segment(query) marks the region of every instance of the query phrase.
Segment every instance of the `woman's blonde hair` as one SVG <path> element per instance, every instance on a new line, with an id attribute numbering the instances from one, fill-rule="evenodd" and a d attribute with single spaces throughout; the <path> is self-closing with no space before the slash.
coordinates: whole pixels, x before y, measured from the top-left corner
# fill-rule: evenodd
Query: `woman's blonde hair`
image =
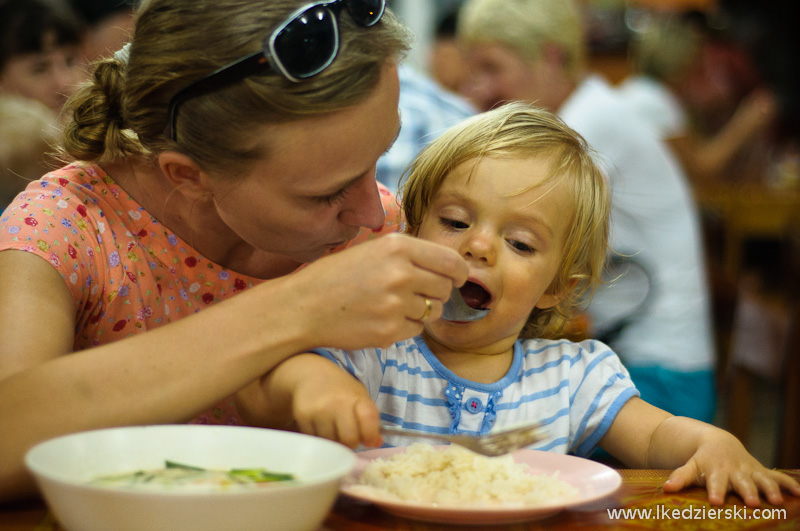
<path id="1" fill-rule="evenodd" d="M 457 35 L 459 40 L 470 45 L 498 43 L 517 53 L 527 61 L 536 61 L 541 58 L 547 45 L 556 45 L 562 55 L 565 70 L 576 80 L 582 71 L 585 63 L 585 48 L 582 16 L 576 4 L 571 0 L 466 0 L 459 13 Z"/>
<path id="2" fill-rule="evenodd" d="M 565 294 L 557 306 L 547 309 L 534 309 L 521 337 L 555 337 L 569 318 L 573 316 L 588 294 L 600 283 L 608 248 L 610 198 L 606 177 L 593 158 L 593 152 L 584 139 L 553 114 L 525 103 L 512 103 L 473 117 L 451 128 L 427 146 L 410 166 L 402 191 L 402 202 L 409 234 L 416 234 L 443 182 L 456 167 L 467 162 L 476 162 L 484 157 L 509 158 L 546 157 L 550 162 L 550 170 L 544 182 L 563 180 L 569 184 L 574 201 L 575 209 L 563 250 L 563 256 L 559 272 L 547 292 Z"/>
<path id="3" fill-rule="evenodd" d="M 101 161 L 130 156 L 151 157 L 165 150 L 175 150 L 186 154 L 207 170 L 233 173 L 245 169 L 249 163 L 268 154 L 269 146 L 255 143 L 253 131 L 259 127 L 335 111 L 357 104 L 368 96 L 377 85 L 382 67 L 390 60 L 399 60 L 410 44 L 410 32 L 387 10 L 379 24 L 366 28 L 356 25 L 344 8 L 337 17 L 340 30 L 340 49 L 337 57 L 330 67 L 314 77 L 295 83 L 272 71 L 248 77 L 214 92 L 187 100 L 180 108 L 176 142 L 165 136 L 169 101 L 176 92 L 223 66 L 260 49 L 264 38 L 290 14 L 305 4 L 307 0 L 143 0 L 137 12 L 135 30 L 127 58 L 120 55 L 96 62 L 92 78 L 68 104 L 72 117 L 66 128 L 62 152 L 67 160 Z"/>

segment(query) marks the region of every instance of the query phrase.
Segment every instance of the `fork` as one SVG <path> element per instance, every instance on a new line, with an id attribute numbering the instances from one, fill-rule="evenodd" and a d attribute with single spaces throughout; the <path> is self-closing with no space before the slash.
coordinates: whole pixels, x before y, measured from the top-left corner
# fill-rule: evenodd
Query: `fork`
<path id="1" fill-rule="evenodd" d="M 380 431 L 385 434 L 441 440 L 456 444 L 480 454 L 491 457 L 504 455 L 547 438 L 545 431 L 538 422 L 511 428 L 484 435 L 479 436 L 452 434 L 440 434 L 424 432 L 389 426 L 381 426 Z"/>

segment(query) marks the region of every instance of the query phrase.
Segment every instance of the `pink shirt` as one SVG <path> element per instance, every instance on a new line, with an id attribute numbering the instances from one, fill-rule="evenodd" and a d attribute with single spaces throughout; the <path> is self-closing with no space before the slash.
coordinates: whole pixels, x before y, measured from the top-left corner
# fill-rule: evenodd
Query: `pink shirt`
<path id="1" fill-rule="evenodd" d="M 31 183 L 0 216 L 0 250 L 16 249 L 34 253 L 49 261 L 61 274 L 73 297 L 76 319 L 74 351 L 108 343 L 153 329 L 204 309 L 264 281 L 228 270 L 202 256 L 187 243 L 164 227 L 120 187 L 96 164 L 76 163 L 50 173 Z M 387 216 L 383 227 L 376 231 L 365 229 L 353 240 L 333 250 L 335 252 L 385 233 L 396 232 L 400 227 L 400 211 L 392 194 L 381 188 Z M 193 420 L 204 423 L 241 423 L 230 398 Z"/>

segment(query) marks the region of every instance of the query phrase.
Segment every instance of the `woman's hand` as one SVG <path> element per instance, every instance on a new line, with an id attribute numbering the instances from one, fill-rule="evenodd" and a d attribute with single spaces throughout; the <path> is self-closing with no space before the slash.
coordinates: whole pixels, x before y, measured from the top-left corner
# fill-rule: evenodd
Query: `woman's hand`
<path id="1" fill-rule="evenodd" d="M 735 491 L 748 506 L 755 507 L 760 505 L 759 493 L 762 493 L 768 502 L 774 505 L 783 504 L 782 488 L 796 496 L 800 496 L 800 484 L 786 474 L 766 468 L 747 452 L 743 445 L 732 435 L 722 430 L 717 429 L 709 433 L 705 440 L 686 464 L 674 470 L 663 486 L 665 492 L 675 492 L 692 485 L 706 486 L 709 502 L 713 505 L 723 504 L 728 491 Z"/>
<path id="2" fill-rule="evenodd" d="M 466 281 L 468 270 L 466 264 L 456 251 L 433 243 L 399 234 L 393 234 L 376 239 L 314 262 L 305 269 L 291 276 L 292 292 L 296 297 L 298 316 L 305 323 L 309 342 L 308 349 L 323 346 L 350 350 L 371 347 L 386 347 L 397 341 L 411 337 L 421 332 L 423 323 L 422 317 L 427 315 L 426 319 L 437 319 L 441 314 L 443 303 L 448 299 L 453 285 L 459 286 Z M 431 300 L 428 312 L 426 299 Z"/>

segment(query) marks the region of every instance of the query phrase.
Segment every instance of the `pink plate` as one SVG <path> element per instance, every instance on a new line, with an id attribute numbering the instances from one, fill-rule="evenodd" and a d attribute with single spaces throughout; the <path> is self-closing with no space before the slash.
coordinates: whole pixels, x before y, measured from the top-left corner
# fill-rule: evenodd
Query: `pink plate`
<path id="1" fill-rule="evenodd" d="M 579 493 L 575 498 L 550 504 L 524 507 L 502 507 L 494 508 L 463 506 L 445 506 L 429 503 L 402 501 L 386 498 L 371 492 L 365 492 L 353 487 L 356 480 L 370 461 L 377 458 L 383 458 L 405 451 L 405 448 L 386 448 L 359 452 L 356 465 L 350 477 L 342 485 L 341 492 L 350 497 L 373 503 L 389 513 L 416 520 L 449 524 L 485 525 L 517 523 L 548 517 L 565 509 L 595 501 L 609 495 L 618 489 L 621 484 L 621 476 L 613 469 L 605 465 L 583 458 L 534 450 L 518 450 L 512 454 L 515 461 L 528 464 L 532 474 L 551 474 L 558 472 L 558 477 L 577 488 Z"/>

